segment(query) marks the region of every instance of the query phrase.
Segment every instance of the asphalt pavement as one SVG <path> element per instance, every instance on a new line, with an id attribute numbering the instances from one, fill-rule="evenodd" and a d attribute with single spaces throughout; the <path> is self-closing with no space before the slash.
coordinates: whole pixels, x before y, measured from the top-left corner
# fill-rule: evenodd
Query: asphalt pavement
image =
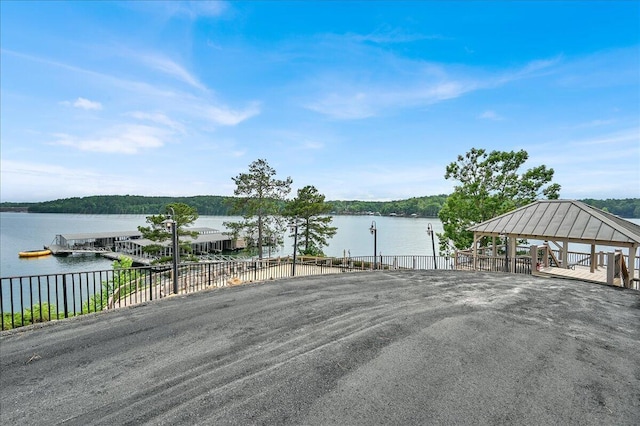
<path id="1" fill-rule="evenodd" d="M 518 275 L 447 271 L 379 271 L 287 279 L 212 290 L 192 295 L 167 298 L 137 306 L 1 333 L 0 338 L 0 424 L 157 424 L 178 425 L 273 424 L 286 425 L 521 424 L 640 425 L 640 292 L 574 281 Z"/>

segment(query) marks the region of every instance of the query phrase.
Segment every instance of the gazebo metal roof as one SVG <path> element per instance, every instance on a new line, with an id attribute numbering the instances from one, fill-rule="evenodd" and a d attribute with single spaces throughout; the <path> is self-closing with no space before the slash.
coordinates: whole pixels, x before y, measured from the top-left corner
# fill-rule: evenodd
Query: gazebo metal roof
<path id="1" fill-rule="evenodd" d="M 592 244 L 625 247 L 637 247 L 640 243 L 640 225 L 630 222 L 619 217 L 576 200 L 540 200 L 468 228 L 475 233 L 490 236 L 508 235 L 512 237 L 524 239 L 549 240 L 559 240 L 587 244 Z"/>

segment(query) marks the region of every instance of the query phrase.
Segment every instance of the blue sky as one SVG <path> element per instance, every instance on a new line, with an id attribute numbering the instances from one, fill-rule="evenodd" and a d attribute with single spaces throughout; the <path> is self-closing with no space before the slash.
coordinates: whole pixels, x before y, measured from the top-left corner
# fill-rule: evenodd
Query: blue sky
<path id="1" fill-rule="evenodd" d="M 640 2 L 383 2 L 65 2 L 0 2 L 1 80 L 0 135 L 1 139 L 0 196 L 1 201 L 36 201 L 101 194 L 161 195 L 233 195 L 232 177 L 247 170 L 252 161 L 264 157 L 282 178 L 292 177 L 294 190 L 312 184 L 330 200 L 391 200 L 450 192 L 455 183 L 444 179 L 446 165 L 471 148 L 529 151 L 528 167 L 544 164 L 553 168 L 563 198 L 640 198 Z"/>

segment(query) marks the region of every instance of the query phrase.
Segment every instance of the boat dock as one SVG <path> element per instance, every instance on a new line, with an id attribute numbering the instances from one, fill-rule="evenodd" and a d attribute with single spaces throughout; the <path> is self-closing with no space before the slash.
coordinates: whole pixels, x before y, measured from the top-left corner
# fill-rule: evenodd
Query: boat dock
<path id="1" fill-rule="evenodd" d="M 129 231 L 121 232 L 113 231 L 111 232 L 89 233 L 67 234 L 57 234 L 53 242 L 50 246 L 46 246 L 47 249 L 51 250 L 53 255 L 62 256 L 66 256 L 74 254 L 82 254 L 116 252 L 116 242 L 141 239 L 143 235 L 138 231 Z"/>
<path id="2" fill-rule="evenodd" d="M 51 245 L 45 247 L 57 256 L 67 256 L 77 254 L 97 254 L 112 259 L 117 259 L 121 256 L 126 256 L 132 258 L 136 264 L 148 265 L 159 257 L 172 255 L 172 247 L 169 241 L 160 244 L 163 248 L 160 253 L 152 254 L 145 252 L 144 247 L 151 245 L 157 245 L 158 243 L 144 238 L 140 231 L 114 231 L 109 232 L 70 234 L 58 234 Z M 244 248 L 243 241 L 237 241 L 216 229 L 208 228 L 191 228 L 190 230 L 198 233 L 196 238 L 185 237 L 185 240 L 190 242 L 193 253 L 199 255 L 217 254 L 226 251 L 232 251 Z"/>

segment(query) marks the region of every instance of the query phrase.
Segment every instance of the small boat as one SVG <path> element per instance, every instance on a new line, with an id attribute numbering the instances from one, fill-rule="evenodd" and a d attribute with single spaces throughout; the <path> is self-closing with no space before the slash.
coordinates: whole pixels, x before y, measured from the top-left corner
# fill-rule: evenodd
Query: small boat
<path id="1" fill-rule="evenodd" d="M 37 250 L 25 251 L 19 252 L 19 257 L 22 258 L 38 257 L 47 256 L 53 253 L 48 249 L 44 249 L 42 250 Z"/>

